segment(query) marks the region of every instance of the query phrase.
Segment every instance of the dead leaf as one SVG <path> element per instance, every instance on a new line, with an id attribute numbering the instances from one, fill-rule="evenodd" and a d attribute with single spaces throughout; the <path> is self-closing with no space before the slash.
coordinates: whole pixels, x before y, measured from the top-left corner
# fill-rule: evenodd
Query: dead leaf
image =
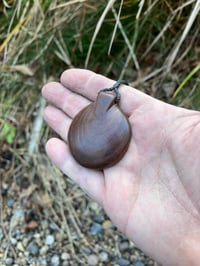
<path id="1" fill-rule="evenodd" d="M 24 64 L 22 65 L 15 65 L 9 66 L 9 68 L 11 71 L 15 71 L 20 73 L 26 76 L 33 76 L 34 74 L 34 73 L 31 68 Z"/>
<path id="2" fill-rule="evenodd" d="M 25 224 L 24 227 L 25 230 L 31 230 L 37 228 L 39 226 L 37 222 L 33 220 L 31 220 L 31 221 Z"/>

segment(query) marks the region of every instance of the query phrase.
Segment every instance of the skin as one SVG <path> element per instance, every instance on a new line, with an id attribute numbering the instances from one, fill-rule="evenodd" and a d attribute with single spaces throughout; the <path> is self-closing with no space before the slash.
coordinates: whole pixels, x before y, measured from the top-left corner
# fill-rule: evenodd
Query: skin
<path id="1" fill-rule="evenodd" d="M 98 171 L 85 168 L 79 165 L 71 156 L 67 143 L 67 135 L 70 124 L 74 116 L 83 108 L 96 98 L 97 93 L 100 89 L 112 86 L 116 82 L 88 70 L 76 69 L 64 71 L 59 82 L 51 82 L 45 85 L 42 90 L 42 95 L 49 103 L 45 110 L 44 117 L 47 123 L 63 140 L 56 138 L 50 138 L 46 145 L 46 150 L 49 157 L 66 175 L 70 177 L 93 199 L 101 205 L 117 227 L 142 250 L 148 255 L 163 265 L 173 266 L 178 265 L 184 266 L 199 265 L 200 255 L 200 131 L 200 112 L 189 110 L 170 105 L 153 98 L 129 86 L 121 85 L 119 89 L 121 94 L 120 107 L 128 117 L 132 128 L 132 138 L 127 152 L 121 161 L 112 167 Z"/>

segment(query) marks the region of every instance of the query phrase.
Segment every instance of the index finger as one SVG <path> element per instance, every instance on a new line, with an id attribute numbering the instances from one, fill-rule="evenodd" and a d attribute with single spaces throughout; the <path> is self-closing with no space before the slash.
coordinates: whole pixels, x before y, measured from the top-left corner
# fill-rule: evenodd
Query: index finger
<path id="1" fill-rule="evenodd" d="M 64 86 L 72 91 L 82 95 L 87 98 L 93 101 L 95 100 L 98 92 L 102 89 L 112 87 L 116 81 L 95 73 L 89 70 L 81 69 L 70 69 L 63 72 L 61 76 L 61 82 Z M 129 86 L 121 84 L 119 90 L 121 95 L 120 106 L 127 115 L 131 115 L 133 111 L 143 104 L 148 100 L 152 100 L 153 98 Z"/>

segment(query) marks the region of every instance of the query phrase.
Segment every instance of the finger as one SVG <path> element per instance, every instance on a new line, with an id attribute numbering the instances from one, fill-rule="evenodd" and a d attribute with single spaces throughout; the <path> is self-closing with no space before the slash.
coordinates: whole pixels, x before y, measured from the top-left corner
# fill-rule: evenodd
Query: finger
<path id="1" fill-rule="evenodd" d="M 66 141 L 67 141 L 67 137 L 69 128 L 71 123 L 71 118 L 68 117 L 65 113 L 53 106 L 47 106 L 45 109 L 44 114 L 44 118 L 47 123 L 60 137 Z"/>
<path id="2" fill-rule="evenodd" d="M 64 71 L 61 77 L 61 82 L 64 86 L 72 91 L 82 95 L 93 101 L 95 100 L 97 95 L 98 91 L 104 88 L 112 87 L 115 81 L 93 72 L 88 70 L 80 69 L 72 69 Z M 123 111 L 128 115 L 132 114 L 132 112 L 146 101 L 148 100 L 152 100 L 153 98 L 131 87 L 122 84 L 119 88 L 121 95 L 120 105 Z"/>
<path id="3" fill-rule="evenodd" d="M 71 155 L 68 146 L 62 141 L 56 138 L 52 138 L 47 142 L 46 147 L 46 151 L 49 157 L 63 172 L 64 173 L 75 181 L 86 193 L 100 204 L 102 205 L 103 201 L 104 191 L 104 179 L 103 174 L 102 172 L 89 169 L 86 168 L 77 163 Z"/>
<path id="4" fill-rule="evenodd" d="M 82 96 L 78 95 L 78 94 L 71 91 L 66 88 L 61 84 L 57 82 L 48 82 L 42 89 L 42 94 L 45 99 L 52 104 L 57 107 L 63 110 L 68 116 L 73 117 L 82 109 L 87 105 L 91 102 L 90 101 Z"/>

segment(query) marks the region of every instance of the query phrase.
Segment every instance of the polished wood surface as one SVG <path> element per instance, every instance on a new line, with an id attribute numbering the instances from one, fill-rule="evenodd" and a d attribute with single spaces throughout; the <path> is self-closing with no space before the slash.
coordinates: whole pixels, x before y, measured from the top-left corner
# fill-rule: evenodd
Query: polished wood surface
<path id="1" fill-rule="evenodd" d="M 77 161 L 82 165 L 88 168 L 97 169 L 102 169 L 106 167 L 109 167 L 117 163 L 123 156 L 127 150 L 130 141 L 131 133 L 131 129 L 128 120 L 116 103 L 115 105 L 116 96 L 112 93 L 101 92 L 99 93 L 95 102 L 89 105 L 79 112 L 72 122 L 69 130 L 68 139 L 68 143 L 72 154 L 76 161 Z"/>

